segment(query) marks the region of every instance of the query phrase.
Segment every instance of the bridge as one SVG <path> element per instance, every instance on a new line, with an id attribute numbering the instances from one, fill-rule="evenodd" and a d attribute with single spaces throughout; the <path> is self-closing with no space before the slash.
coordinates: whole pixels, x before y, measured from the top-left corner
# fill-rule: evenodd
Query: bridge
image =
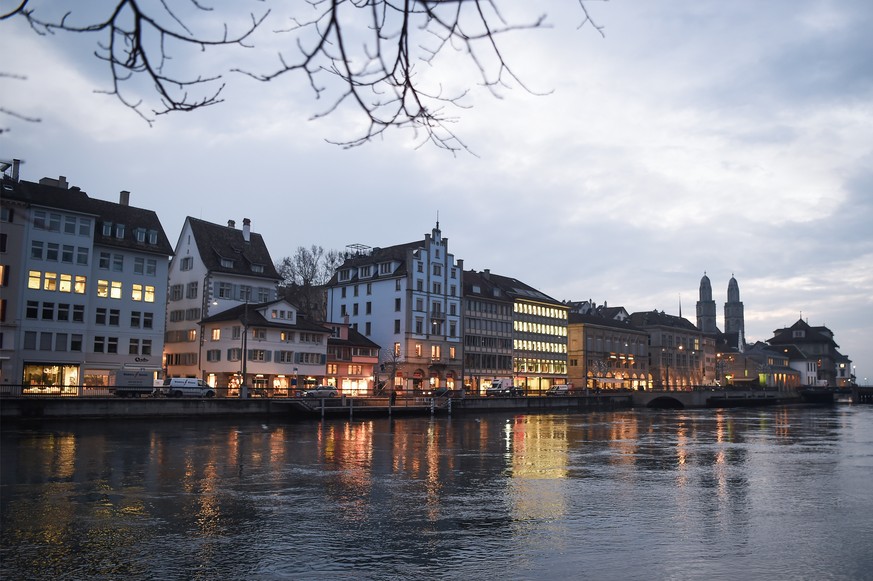
<path id="1" fill-rule="evenodd" d="M 789 393 L 772 390 L 744 390 L 702 389 L 698 388 L 692 391 L 634 391 L 631 396 L 634 407 L 669 409 L 730 407 L 738 407 L 770 405 L 797 400 L 796 396 Z"/>

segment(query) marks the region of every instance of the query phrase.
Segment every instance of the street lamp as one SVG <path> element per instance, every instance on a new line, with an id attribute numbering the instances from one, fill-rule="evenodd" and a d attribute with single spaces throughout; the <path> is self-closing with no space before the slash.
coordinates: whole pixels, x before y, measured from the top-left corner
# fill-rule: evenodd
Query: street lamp
<path id="1" fill-rule="evenodd" d="M 248 296 L 245 297 L 245 303 L 243 320 L 242 351 L 241 356 L 242 360 L 241 381 L 239 391 L 239 397 L 245 400 L 248 396 L 246 381 L 247 379 L 247 345 L 248 323 Z"/>

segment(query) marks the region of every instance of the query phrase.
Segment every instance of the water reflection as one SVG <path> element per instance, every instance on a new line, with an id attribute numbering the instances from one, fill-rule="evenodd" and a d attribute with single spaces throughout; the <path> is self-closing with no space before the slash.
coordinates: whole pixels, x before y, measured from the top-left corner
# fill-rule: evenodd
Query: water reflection
<path id="1" fill-rule="evenodd" d="M 846 408 L 624 412 L 563 415 L 490 415 L 479 417 L 385 419 L 294 423 L 268 422 L 180 422 L 2 426 L 0 517 L 2 578 L 101 578 L 196 579 L 302 578 L 342 575 L 366 578 L 448 577 L 507 578 L 582 576 L 600 579 L 638 577 L 733 578 L 740 567 L 752 578 L 832 577 L 851 578 L 873 564 L 862 544 L 873 516 L 866 494 L 873 471 L 873 407 Z"/>

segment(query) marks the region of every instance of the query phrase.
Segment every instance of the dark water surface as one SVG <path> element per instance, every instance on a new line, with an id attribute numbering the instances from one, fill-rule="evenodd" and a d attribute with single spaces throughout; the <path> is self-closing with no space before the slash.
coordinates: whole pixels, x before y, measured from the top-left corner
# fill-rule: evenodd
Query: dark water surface
<path id="1" fill-rule="evenodd" d="M 791 407 L 743 410 L 651 411 L 540 415 L 494 414 L 471 416 L 287 423 L 247 421 L 4 424 L 0 452 L 0 574 L 2 580 L 75 579 L 679 579 L 873 579 L 873 405 L 824 408 Z"/>

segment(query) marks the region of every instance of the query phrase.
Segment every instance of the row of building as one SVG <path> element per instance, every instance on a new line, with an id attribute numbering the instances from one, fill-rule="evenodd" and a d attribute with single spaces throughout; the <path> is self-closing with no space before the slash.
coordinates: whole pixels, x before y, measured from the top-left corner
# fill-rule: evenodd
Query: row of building
<path id="1" fill-rule="evenodd" d="M 173 248 L 155 212 L 130 205 L 130 193 L 122 191 L 117 203 L 94 199 L 62 178 L 28 182 L 19 179 L 17 162 L 5 167 L 0 198 L 0 386 L 77 393 L 111 385 L 119 369 L 139 369 L 161 377 L 199 377 L 231 397 L 244 385 L 259 394 L 288 395 L 308 385 L 329 384 L 352 396 L 390 390 L 418 392 L 441 388 L 481 391 L 495 378 L 508 379 L 535 395 L 565 382 L 591 389 L 690 389 L 695 386 L 749 383 L 791 390 L 800 386 L 851 384 L 851 362 L 839 352 L 831 331 L 800 320 L 765 343 L 745 344 L 738 281 L 729 281 L 724 333 L 717 328 L 710 280 L 703 275 L 696 323 L 659 311 L 633 312 L 588 301 L 559 301 L 517 279 L 485 271 L 465 270 L 437 225 L 420 240 L 383 248 L 349 245 L 343 263 L 323 290 L 323 303 L 313 312 L 303 313 L 283 291 L 282 280 L 262 237 L 252 230 L 250 220 L 222 225 L 188 217 Z"/>

